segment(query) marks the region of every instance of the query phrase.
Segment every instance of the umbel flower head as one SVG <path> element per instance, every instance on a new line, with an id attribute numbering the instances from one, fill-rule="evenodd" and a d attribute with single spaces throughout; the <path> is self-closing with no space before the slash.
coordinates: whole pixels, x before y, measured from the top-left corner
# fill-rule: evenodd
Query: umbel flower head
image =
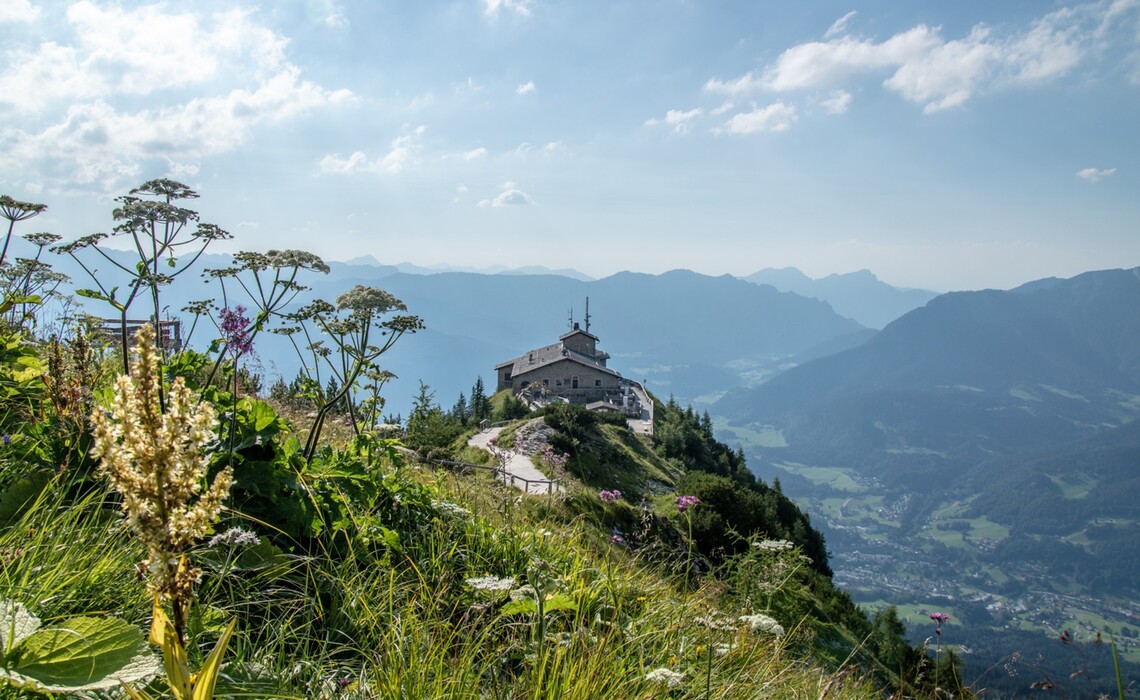
<path id="1" fill-rule="evenodd" d="M 128 522 L 148 552 L 148 565 L 156 592 L 176 603 L 187 601 L 198 572 L 178 559 L 187 546 L 202 538 L 218 515 L 234 478 L 230 466 L 222 470 L 208 488 L 204 488 L 208 464 L 207 446 L 214 441 L 215 412 L 211 404 L 196 401 L 180 377 L 175 379 L 167 395 L 165 412 L 160 408 L 158 366 L 152 325 L 144 324 L 136 335 L 136 355 L 130 376 L 122 375 L 117 382 L 109 417 L 98 409 L 92 415 L 95 443 L 91 453 L 101 459 L 100 472 L 120 495 Z"/>

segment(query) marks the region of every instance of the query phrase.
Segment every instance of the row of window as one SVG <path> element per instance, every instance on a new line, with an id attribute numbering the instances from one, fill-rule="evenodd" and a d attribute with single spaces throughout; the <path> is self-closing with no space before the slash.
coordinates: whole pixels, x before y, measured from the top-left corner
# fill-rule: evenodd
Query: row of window
<path id="1" fill-rule="evenodd" d="M 570 383 L 572 388 L 579 388 L 579 377 L 573 376 Z M 555 387 L 560 387 L 564 386 L 564 379 L 555 379 Z M 505 382 L 510 381 L 511 377 L 510 372 L 504 372 L 503 381 Z M 598 388 L 602 386 L 602 379 L 595 379 L 594 386 Z M 549 387 L 549 379 L 543 379 L 542 382 L 543 386 Z"/>

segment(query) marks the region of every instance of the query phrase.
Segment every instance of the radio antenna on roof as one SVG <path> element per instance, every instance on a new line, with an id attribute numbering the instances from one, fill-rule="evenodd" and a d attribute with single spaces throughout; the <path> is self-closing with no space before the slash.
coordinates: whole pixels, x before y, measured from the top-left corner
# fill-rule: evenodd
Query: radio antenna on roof
<path id="1" fill-rule="evenodd" d="M 584 319 L 585 325 L 585 331 L 589 334 L 590 326 L 590 321 L 591 317 L 589 311 L 589 298 L 587 295 L 585 305 L 585 315 Z"/>

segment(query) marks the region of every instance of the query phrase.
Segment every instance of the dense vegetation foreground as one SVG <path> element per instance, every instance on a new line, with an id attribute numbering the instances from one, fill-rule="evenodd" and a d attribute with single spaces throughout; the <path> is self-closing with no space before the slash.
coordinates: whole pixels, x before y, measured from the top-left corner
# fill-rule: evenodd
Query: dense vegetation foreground
<path id="1" fill-rule="evenodd" d="M 108 305 L 121 322 L 115 334 L 89 319 L 59 324 L 50 335 L 41 313 L 58 285 L 39 256 L 52 240 L 29 238 L 37 257 L 0 262 L 7 283 L 0 340 L 0 562 L 0 697 L 56 697 L 537 698 L 696 698 L 960 696 L 953 656 L 941 643 L 941 617 L 929 649 L 909 648 L 893 609 L 868 617 L 832 584 L 823 538 L 778 487 L 755 479 L 739 454 L 714 441 L 710 420 L 670 402 L 656 405 L 654 439 L 634 435 L 624 423 L 563 404 L 534 415 L 511 396 L 485 397 L 481 382 L 449 412 L 439 408 L 425 386 L 408 420 L 382 419 L 383 353 L 423 323 L 383 290 L 356 287 L 335 300 L 296 305 L 298 273 L 321 273 L 320 259 L 298 251 L 238 254 L 234 268 L 209 272 L 222 304 L 201 303 L 194 323 L 217 328 L 207 352 L 176 351 L 151 322 L 127 337 L 132 304 L 160 317 L 162 289 L 224 231 L 203 223 L 174 202 L 196 195 L 177 183 L 156 180 L 121 198 L 114 232 L 136 246 L 141 260 L 121 286 L 99 279 L 79 295 Z M 491 470 L 442 464 L 437 458 L 494 467 L 496 456 L 465 446 L 480 420 L 507 421 L 499 448 L 528 450 L 565 492 L 534 497 L 504 485 Z M 244 369 L 260 331 L 286 333 L 306 360 L 301 376 L 261 393 L 261 379 Z M 57 247 L 73 257 L 101 252 L 99 235 Z M 4 198 L 11 225 L 38 212 L 35 205 Z"/>

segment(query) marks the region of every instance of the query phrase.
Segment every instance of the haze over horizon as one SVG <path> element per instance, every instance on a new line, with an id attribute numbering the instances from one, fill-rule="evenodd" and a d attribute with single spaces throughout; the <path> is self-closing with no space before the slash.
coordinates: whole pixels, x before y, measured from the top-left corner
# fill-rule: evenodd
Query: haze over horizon
<path id="1" fill-rule="evenodd" d="M 599 279 L 624 269 L 654 274 L 677 268 L 742 276 L 764 268 L 796 267 L 814 278 L 868 268 L 888 284 L 941 291 L 1013 287 L 1037 278 L 1140 265 L 1140 148 L 1135 125 L 1140 112 L 1140 0 L 1098 0 L 1039 3 L 821 2 L 808 6 L 749 3 L 562 3 L 540 0 L 468 0 L 415 4 L 345 0 L 295 0 L 266 6 L 211 0 L 189 6 L 128 2 L 0 0 L 0 192 L 51 207 L 18 233 L 46 230 L 71 238 L 111 227 L 112 199 L 147 179 L 166 176 L 186 182 L 203 196 L 190 205 L 237 237 L 216 251 L 299 247 L 339 261 L 369 254 L 386 264 L 572 268 Z"/>

